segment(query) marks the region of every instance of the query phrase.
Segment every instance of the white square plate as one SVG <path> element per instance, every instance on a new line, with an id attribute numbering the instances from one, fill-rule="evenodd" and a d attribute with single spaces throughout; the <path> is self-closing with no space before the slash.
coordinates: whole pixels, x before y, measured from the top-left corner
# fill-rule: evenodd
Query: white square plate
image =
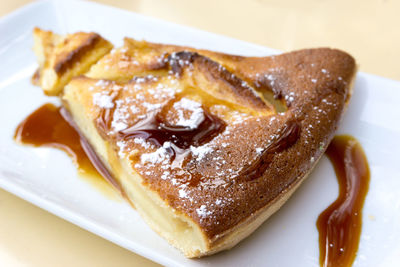
<path id="1" fill-rule="evenodd" d="M 125 203 L 108 199 L 92 186 L 77 176 L 75 168 L 66 154 L 55 149 L 23 147 L 13 143 L 13 133 L 18 123 L 43 103 L 56 100 L 43 95 L 40 89 L 30 85 L 30 77 L 37 66 L 32 50 L 32 28 L 36 26 L 62 33 L 81 31 L 95 31 L 119 46 L 124 36 L 158 42 L 180 44 L 244 55 L 269 55 L 277 52 L 270 49 L 241 41 L 181 26 L 121 10 L 88 2 L 68 1 L 45 1 L 32 4 L 0 20 L 0 186 L 26 200 L 115 243 L 164 265 L 181 266 L 318 266 L 318 234 L 315 224 L 318 216 L 337 196 L 337 182 L 332 168 L 327 159 L 323 158 L 313 173 L 282 209 L 265 223 L 252 235 L 232 250 L 198 260 L 188 260 L 144 224 L 134 209 Z M 353 135 L 360 141 L 366 152 L 371 170 L 371 182 L 363 212 L 363 226 L 359 250 L 354 266 L 400 266 L 400 260 L 400 112 L 400 83 L 360 72 L 355 83 L 355 92 L 339 132 Z"/>

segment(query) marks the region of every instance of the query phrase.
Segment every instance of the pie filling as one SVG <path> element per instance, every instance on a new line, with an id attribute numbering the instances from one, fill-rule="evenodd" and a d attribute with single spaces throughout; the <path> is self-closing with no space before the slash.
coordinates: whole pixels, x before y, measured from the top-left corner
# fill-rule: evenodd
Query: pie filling
<path id="1" fill-rule="evenodd" d="M 129 162 L 120 159 L 110 146 L 102 138 L 99 134 L 93 123 L 86 120 L 84 114 L 81 114 L 79 104 L 75 105 L 74 102 L 68 102 L 69 112 L 64 108 L 62 113 L 64 117 L 80 134 L 82 145 L 91 160 L 101 174 L 133 204 L 136 209 L 150 226 L 154 230 L 175 246 L 185 252 L 188 257 L 203 254 L 208 250 L 208 243 L 199 226 L 184 214 L 173 209 L 143 182 L 142 177 L 129 167 Z M 86 136 L 90 136 L 95 145 L 93 145 L 87 140 Z"/>

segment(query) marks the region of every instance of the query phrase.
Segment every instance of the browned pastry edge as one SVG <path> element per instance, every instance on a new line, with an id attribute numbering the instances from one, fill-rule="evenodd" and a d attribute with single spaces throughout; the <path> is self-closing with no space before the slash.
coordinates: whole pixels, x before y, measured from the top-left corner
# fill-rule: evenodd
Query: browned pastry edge
<path id="1" fill-rule="evenodd" d="M 88 68 L 112 49 L 112 44 L 96 33 L 79 32 L 62 36 L 54 33 L 50 31 L 46 31 L 36 27 L 33 29 L 34 45 L 33 49 L 38 60 L 39 66 L 38 71 L 35 72 L 31 80 L 33 84 L 41 86 L 45 94 L 50 95 L 57 95 L 62 93 L 63 88 L 70 80 L 74 76 L 87 72 Z"/>
<path id="2" fill-rule="evenodd" d="M 103 40 L 103 39 L 99 34 L 95 33 L 90 33 L 83 42 L 81 42 L 77 48 L 67 53 L 63 53 L 57 57 L 55 66 L 54 67 L 55 72 L 59 75 L 61 75 L 64 73 L 75 64 L 80 61 L 80 60 L 85 54 L 96 46 L 99 42 Z M 70 41 L 68 38 L 63 41 L 65 46 Z M 81 32 L 75 33 L 80 34 Z"/>

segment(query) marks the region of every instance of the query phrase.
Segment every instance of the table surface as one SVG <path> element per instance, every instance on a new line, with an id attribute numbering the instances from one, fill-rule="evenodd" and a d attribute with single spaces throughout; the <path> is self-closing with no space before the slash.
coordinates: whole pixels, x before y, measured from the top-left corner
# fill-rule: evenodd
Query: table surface
<path id="1" fill-rule="evenodd" d="M 360 70 L 400 81 L 400 69 L 397 64 L 400 59 L 400 15 L 400 1 L 392 0 L 305 0 L 301 1 L 291 0 L 284 1 L 276 0 L 224 0 L 218 1 L 208 0 L 196 1 L 174 0 L 103 0 L 96 1 L 158 18 L 263 45 L 284 51 L 309 47 L 328 46 L 342 49 L 353 55 L 357 60 Z M 0 266 L 159 266 L 154 263 L 55 216 L 5 191 L 0 189 Z M 15 0 L 13 1 L 2 1 L 0 5 L 0 17 L 32 1 L 29 0 Z"/>

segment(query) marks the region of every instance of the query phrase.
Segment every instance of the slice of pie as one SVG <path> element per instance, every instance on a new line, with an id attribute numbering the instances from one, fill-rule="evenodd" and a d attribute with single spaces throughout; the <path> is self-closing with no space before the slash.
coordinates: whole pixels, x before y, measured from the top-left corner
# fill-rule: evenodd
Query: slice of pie
<path id="1" fill-rule="evenodd" d="M 124 45 L 101 58 L 85 75 L 73 77 L 64 88 L 62 95 L 65 116 L 79 131 L 86 142 L 87 150 L 101 162 L 106 178 L 128 198 L 151 227 L 188 257 L 200 257 L 230 248 L 246 237 L 283 205 L 310 172 L 323 154 L 337 127 L 350 97 L 356 69 L 354 58 L 342 51 L 326 48 L 302 50 L 271 57 L 242 57 L 185 47 L 150 43 L 126 38 Z M 45 61 L 53 55 L 48 54 Z"/>

